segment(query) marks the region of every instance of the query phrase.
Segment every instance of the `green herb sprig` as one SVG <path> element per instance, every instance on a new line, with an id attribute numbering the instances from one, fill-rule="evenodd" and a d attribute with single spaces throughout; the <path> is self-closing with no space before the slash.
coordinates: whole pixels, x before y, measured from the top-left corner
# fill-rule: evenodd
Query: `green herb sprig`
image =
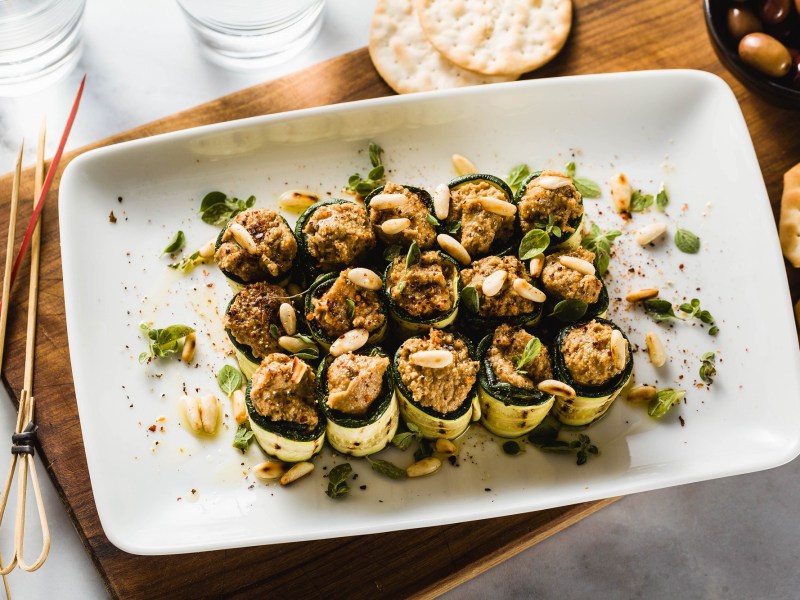
<path id="1" fill-rule="evenodd" d="M 542 450 L 547 452 L 566 453 L 576 453 L 576 464 L 580 466 L 586 463 L 590 455 L 599 455 L 599 450 L 596 445 L 592 444 L 590 438 L 584 434 L 579 434 L 576 439 L 569 441 L 559 439 L 559 429 L 548 420 L 544 421 L 528 434 L 528 440 Z"/>
<path id="2" fill-rule="evenodd" d="M 241 387 L 243 380 L 242 374 L 238 368 L 225 364 L 217 375 L 217 383 L 224 393 L 229 397 L 237 390 Z"/>
<path id="3" fill-rule="evenodd" d="M 179 271 L 184 274 L 191 272 L 195 267 L 206 262 L 207 259 L 200 256 L 199 251 L 195 251 L 195 252 L 177 262 L 168 264 L 168 267 Z"/>
<path id="4" fill-rule="evenodd" d="M 685 229 L 678 228 L 675 233 L 674 238 L 674 242 L 677 248 L 682 252 L 689 254 L 696 254 L 700 248 L 700 238 L 693 233 Z"/>
<path id="5" fill-rule="evenodd" d="M 328 476 L 328 486 L 325 493 L 332 499 L 343 497 L 349 493 L 350 489 L 346 481 L 352 473 L 352 467 L 350 463 L 343 463 L 331 469 Z"/>
<path id="6" fill-rule="evenodd" d="M 585 315 L 588 309 L 588 304 L 582 300 L 568 298 L 560 301 L 554 306 L 552 311 L 549 316 L 554 317 L 561 322 L 566 323 L 577 321 Z"/>
<path id="7" fill-rule="evenodd" d="M 631 195 L 630 212 L 643 212 L 649 208 L 654 204 L 655 200 L 653 194 L 645 194 L 640 190 L 634 190 Z"/>
<path id="8" fill-rule="evenodd" d="M 666 415 L 669 410 L 682 399 L 687 395 L 685 390 L 669 388 L 658 391 L 656 396 L 650 403 L 648 407 L 648 414 L 652 417 L 659 419 Z"/>
<path id="9" fill-rule="evenodd" d="M 480 302 L 476 287 L 470 285 L 463 288 L 460 295 L 461 301 L 470 312 L 474 314 L 478 314 L 480 309 Z"/>
<path id="10" fill-rule="evenodd" d="M 516 193 L 522 183 L 530 174 L 530 170 L 527 164 L 519 164 L 512 168 L 507 177 L 506 181 L 514 193 Z"/>
<path id="11" fill-rule="evenodd" d="M 366 458 L 372 469 L 378 473 L 392 479 L 400 479 L 406 477 L 406 471 L 390 462 L 385 460 L 379 460 L 381 459 L 374 460 L 367 456 Z"/>
<path id="12" fill-rule="evenodd" d="M 571 161 L 565 166 L 565 174 L 572 179 L 574 185 L 583 198 L 599 198 L 601 195 L 601 190 L 599 184 L 590 179 L 584 178 L 579 178 L 575 177 L 576 169 L 575 163 Z"/>
<path id="13" fill-rule="evenodd" d="M 550 243 L 550 236 L 544 231 L 540 229 L 532 229 L 526 233 L 519 244 L 518 255 L 520 260 L 528 260 L 544 252 L 548 247 Z"/>
<path id="14" fill-rule="evenodd" d="M 707 385 L 713 383 L 713 378 L 717 373 L 715 365 L 715 352 L 711 351 L 705 353 L 700 357 L 701 361 L 701 366 L 699 370 L 699 375 L 702 381 L 704 381 Z"/>
<path id="15" fill-rule="evenodd" d="M 525 347 L 521 356 L 516 359 L 515 366 L 515 370 L 522 374 L 527 374 L 524 370 L 525 365 L 537 357 L 542 348 L 541 340 L 534 336 L 528 342 Z"/>
<path id="16" fill-rule="evenodd" d="M 202 220 L 208 224 L 217 226 L 221 225 L 241 212 L 252 207 L 256 200 L 255 196 L 251 196 L 245 200 L 233 197 L 228 197 L 225 193 L 218 191 L 211 191 L 202 199 L 199 211 Z"/>
<path id="17" fill-rule="evenodd" d="M 360 174 L 356 173 L 350 176 L 348 180 L 347 190 L 358 195 L 367 195 L 375 189 L 384 184 L 385 180 L 385 168 L 382 162 L 382 155 L 384 150 L 374 142 L 370 142 L 368 148 L 369 159 L 372 167 L 368 174 L 366 179 L 362 178 Z"/>
<path id="18" fill-rule="evenodd" d="M 419 247 L 414 240 L 409 248 L 406 257 L 405 265 L 407 270 L 413 266 L 419 263 L 421 256 L 421 252 Z"/>
<path id="19" fill-rule="evenodd" d="M 418 426 L 411 422 L 406 423 L 407 431 L 397 433 L 391 440 L 392 445 L 402 450 L 406 450 L 410 446 L 413 441 L 418 441 L 422 439 L 422 434 Z"/>
<path id="20" fill-rule="evenodd" d="M 549 213 L 547 222 L 535 223 L 536 227 L 544 231 L 549 235 L 556 237 L 560 237 L 562 234 L 562 230 L 555 223 L 554 216 Z"/>
<path id="21" fill-rule="evenodd" d="M 151 328 L 145 321 L 139 324 L 139 329 L 146 335 L 148 342 L 148 350 L 140 354 L 138 359 L 141 364 L 152 359 L 166 357 L 179 351 L 182 347 L 182 340 L 189 334 L 195 331 L 193 328 L 180 324 L 172 325 L 165 328 Z"/>
<path id="22" fill-rule="evenodd" d="M 663 183 L 662 183 L 661 187 L 657 193 L 655 201 L 655 205 L 657 210 L 661 212 L 664 212 L 669 202 L 668 194 L 665 187 Z"/>
<path id="23" fill-rule="evenodd" d="M 604 231 L 600 229 L 598 225 L 592 223 L 589 234 L 584 237 L 581 243 L 583 247 L 595 253 L 598 272 L 602 276 L 606 274 L 609 265 L 611 248 L 614 241 L 623 234 L 618 230 L 610 230 Z"/>
<path id="24" fill-rule="evenodd" d="M 184 232 L 182 230 L 178 230 L 164 249 L 161 254 L 161 255 L 174 253 L 180 251 L 185 245 L 186 240 Z"/>
<path id="25" fill-rule="evenodd" d="M 252 442 L 254 437 L 254 433 L 251 429 L 249 425 L 246 423 L 238 426 L 233 438 L 232 446 L 243 451 L 244 452 Z"/>

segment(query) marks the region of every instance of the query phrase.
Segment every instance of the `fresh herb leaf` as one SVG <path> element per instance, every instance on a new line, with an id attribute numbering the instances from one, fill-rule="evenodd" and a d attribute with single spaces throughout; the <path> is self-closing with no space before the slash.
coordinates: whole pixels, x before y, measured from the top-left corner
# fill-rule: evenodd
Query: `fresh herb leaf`
<path id="1" fill-rule="evenodd" d="M 230 365 L 224 365 L 217 376 L 217 381 L 219 386 L 225 394 L 229 397 L 238 389 L 239 389 L 242 383 L 242 374 L 238 369 Z"/>
<path id="2" fill-rule="evenodd" d="M 509 440 L 504 442 L 502 446 L 504 453 L 511 456 L 517 455 L 522 452 L 522 447 L 520 443 L 514 440 Z"/>
<path id="3" fill-rule="evenodd" d="M 419 445 L 414 455 L 414 460 L 417 462 L 425 458 L 429 457 L 433 455 L 433 447 L 430 441 L 424 438 L 419 440 Z"/>
<path id="4" fill-rule="evenodd" d="M 595 181 L 585 178 L 577 178 L 573 177 L 573 183 L 577 190 L 583 198 L 599 198 L 601 195 L 601 190 L 599 185 Z"/>
<path id="5" fill-rule="evenodd" d="M 715 351 L 705 353 L 701 357 L 701 366 L 699 370 L 699 376 L 705 383 L 709 384 L 713 383 L 713 377 L 716 376 L 715 357 Z"/>
<path id="6" fill-rule="evenodd" d="M 224 204 L 228 196 L 224 193 L 219 191 L 212 191 L 207 194 L 201 201 L 200 212 L 204 212 L 214 205 L 219 204 Z"/>
<path id="7" fill-rule="evenodd" d="M 539 229 L 533 229 L 527 233 L 522 239 L 519 246 L 518 255 L 520 260 L 527 260 L 544 252 L 550 244 L 550 237 L 546 232 Z"/>
<path id="8" fill-rule="evenodd" d="M 582 240 L 582 246 L 593 252 L 595 255 L 598 272 L 602 277 L 607 272 L 610 258 L 611 247 L 615 239 L 622 235 L 621 231 L 617 230 L 602 231 L 597 224 L 592 223 L 589 234 Z"/>
<path id="9" fill-rule="evenodd" d="M 547 452 L 566 453 L 570 453 L 574 452 L 576 455 L 576 464 L 580 466 L 586 463 L 590 454 L 595 455 L 599 454 L 599 450 L 596 445 L 592 444 L 590 438 L 584 434 L 579 434 L 577 438 L 571 441 L 562 440 L 558 439 L 559 431 L 554 427 L 546 422 L 543 422 L 529 434 L 528 438 L 530 442 L 537 446 L 542 450 Z"/>
<path id="10" fill-rule="evenodd" d="M 524 164 L 519 164 L 511 169 L 506 180 L 509 186 L 515 193 L 524 180 L 530 175 L 530 171 L 528 165 Z"/>
<path id="11" fill-rule="evenodd" d="M 407 284 L 406 280 L 401 280 L 395 287 L 396 293 L 398 294 L 402 294 Z"/>
<path id="12" fill-rule="evenodd" d="M 675 233 L 674 240 L 676 247 L 682 252 L 690 254 L 694 254 L 698 252 L 700 247 L 700 238 L 688 230 L 678 228 Z"/>
<path id="13" fill-rule="evenodd" d="M 658 418 L 662 418 L 669 410 L 673 405 L 678 403 L 686 395 L 686 391 L 678 389 L 669 389 L 659 390 L 655 398 L 650 403 L 648 409 L 648 413 L 651 417 Z"/>
<path id="14" fill-rule="evenodd" d="M 405 265 L 407 270 L 409 269 L 420 261 L 421 253 L 420 248 L 414 240 L 409 248 L 408 252 L 407 252 Z"/>
<path id="15" fill-rule="evenodd" d="M 432 214 L 428 213 L 426 215 L 426 219 L 427 221 L 432 227 L 436 228 L 440 227 L 440 223 Z"/>
<path id="16" fill-rule="evenodd" d="M 630 208 L 631 212 L 642 212 L 654 204 L 654 197 L 650 194 L 644 194 L 639 190 L 634 190 L 632 194 Z"/>
<path id="17" fill-rule="evenodd" d="M 383 148 L 370 141 L 368 149 L 369 158 L 372 166 L 365 180 L 357 173 L 350 176 L 348 180 L 347 190 L 362 196 L 367 195 L 384 183 L 385 172 L 385 168 L 382 161 Z"/>
<path id="18" fill-rule="evenodd" d="M 389 245 L 384 251 L 383 255 L 384 259 L 388 262 L 392 261 L 399 256 L 402 250 L 401 246 L 397 245 Z"/>
<path id="19" fill-rule="evenodd" d="M 461 220 L 458 220 L 451 224 L 445 226 L 448 233 L 452 234 L 456 234 L 461 228 Z"/>
<path id="20" fill-rule="evenodd" d="M 163 250 L 161 255 L 177 252 L 181 250 L 185 245 L 185 241 L 186 241 L 184 232 L 182 230 L 178 230 L 169 243 Z"/>
<path id="21" fill-rule="evenodd" d="M 536 223 L 536 227 L 545 231 L 548 235 L 552 235 L 556 237 L 560 237 L 562 232 L 560 228 L 555 223 L 554 216 L 550 214 L 546 223 Z"/>
<path id="22" fill-rule="evenodd" d="M 683 320 L 675 314 L 672 304 L 669 301 L 660 299 L 649 299 L 642 302 L 646 313 L 658 322 L 667 321 L 671 319 Z"/>
<path id="23" fill-rule="evenodd" d="M 418 426 L 411 422 L 407 422 L 406 426 L 409 431 L 398 433 L 393 437 L 391 443 L 398 448 L 402 450 L 406 450 L 414 440 L 422 440 L 422 435 Z"/>
<path id="24" fill-rule="evenodd" d="M 233 440 L 232 446 L 241 450 L 244 452 L 253 441 L 254 433 L 247 424 L 243 424 L 238 427 Z"/>
<path id="25" fill-rule="evenodd" d="M 379 165 L 370 170 L 368 175 L 368 179 L 374 181 L 382 180 L 384 177 L 384 165 Z"/>
<path id="26" fill-rule="evenodd" d="M 241 212 L 253 206 L 256 200 L 255 196 L 251 196 L 246 200 L 233 197 L 227 197 L 223 192 L 215 191 L 207 194 L 202 200 L 199 212 L 203 221 L 212 225 L 221 225 Z"/>
<path id="27" fill-rule="evenodd" d="M 377 167 L 382 165 L 382 155 L 385 151 L 380 146 L 373 142 L 369 142 L 368 151 L 370 161 L 372 166 Z"/>
<path id="28" fill-rule="evenodd" d="M 352 321 L 355 315 L 355 311 L 356 307 L 354 300 L 346 297 L 345 302 L 347 306 L 348 318 L 352 323 Z"/>
<path id="29" fill-rule="evenodd" d="M 293 336 L 305 343 L 311 345 L 316 345 L 316 344 L 313 338 L 307 335 L 299 333 L 298 333 Z"/>
<path id="30" fill-rule="evenodd" d="M 162 329 L 158 328 L 151 328 L 147 323 L 143 322 L 139 326 L 140 330 L 146 335 L 148 342 L 148 348 L 147 352 L 142 352 L 139 356 L 139 362 L 142 363 L 154 358 L 164 357 L 177 352 L 181 349 L 182 345 L 180 342 L 186 335 L 195 331 L 193 328 L 180 324 L 167 327 Z"/>
<path id="31" fill-rule="evenodd" d="M 178 262 L 168 264 L 168 267 L 179 271 L 185 274 L 191 272 L 197 265 L 202 264 L 207 260 L 199 255 L 199 251 L 196 251 L 189 256 L 183 258 Z"/>
<path id="32" fill-rule="evenodd" d="M 679 306 L 679 309 L 686 314 L 685 320 L 696 318 L 705 324 L 712 325 L 712 329 L 716 328 L 714 334 L 709 335 L 715 335 L 720 329 L 714 325 L 714 318 L 708 310 L 702 309 L 699 299 L 694 298 L 688 303 L 684 303 Z"/>
<path id="33" fill-rule="evenodd" d="M 719 327 L 715 325 L 708 330 L 708 334 L 711 336 L 715 336 L 717 335 L 719 331 Z"/>
<path id="34" fill-rule="evenodd" d="M 664 212 L 669 201 L 668 195 L 663 183 L 656 196 L 655 203 L 656 207 L 660 212 Z"/>
<path id="35" fill-rule="evenodd" d="M 393 479 L 400 479 L 406 477 L 406 471 L 390 462 L 383 460 L 372 460 L 367 456 L 366 458 L 372 469 L 380 474 Z"/>
<path id="36" fill-rule="evenodd" d="M 576 165 L 574 161 L 570 161 L 565 167 L 565 175 L 571 179 L 575 177 L 576 171 Z"/>
<path id="37" fill-rule="evenodd" d="M 554 306 L 553 310 L 549 316 L 557 318 L 560 322 L 567 323 L 576 321 L 584 316 L 588 308 L 588 304 L 580 300 L 567 298 L 559 302 Z"/>
<path id="38" fill-rule="evenodd" d="M 348 494 L 350 490 L 347 481 L 352 472 L 352 467 L 350 463 L 343 463 L 332 468 L 329 473 L 328 478 L 328 487 L 325 493 L 331 498 L 337 498 L 342 497 Z"/>
<path id="39" fill-rule="evenodd" d="M 535 336 L 528 341 L 522 354 L 516 362 L 516 370 L 518 371 L 524 368 L 526 364 L 535 358 L 541 350 L 542 346 L 541 341 Z"/>
<path id="40" fill-rule="evenodd" d="M 461 301 L 468 310 L 474 314 L 478 314 L 480 307 L 479 297 L 476 288 L 473 286 L 465 286 L 461 292 Z"/>
<path id="41" fill-rule="evenodd" d="M 301 350 L 292 354 L 292 356 L 302 359 L 307 360 L 317 360 L 319 357 L 319 352 L 318 348 L 314 346 L 315 347 L 308 347 Z"/>
<path id="42" fill-rule="evenodd" d="M 277 325 L 272 323 L 269 327 L 269 333 L 271 337 L 275 340 L 278 340 L 280 336 L 280 331 Z"/>

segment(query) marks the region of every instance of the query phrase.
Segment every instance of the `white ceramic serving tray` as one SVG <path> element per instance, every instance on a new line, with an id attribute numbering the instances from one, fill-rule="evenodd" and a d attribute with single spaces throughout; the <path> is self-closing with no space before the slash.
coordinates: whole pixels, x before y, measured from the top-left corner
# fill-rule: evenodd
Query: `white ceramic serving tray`
<path id="1" fill-rule="evenodd" d="M 61 183 L 60 212 L 65 298 L 71 362 L 91 481 L 100 518 L 108 538 L 124 551 L 141 554 L 179 553 L 398 530 L 519 513 L 775 467 L 800 453 L 800 360 L 784 268 L 767 194 L 743 117 L 731 91 L 721 79 L 699 71 L 655 71 L 531 81 L 367 101 L 236 121 L 164 135 L 91 151 L 71 162 Z M 503 176 L 516 164 L 559 169 L 574 159 L 579 175 L 601 182 L 603 197 L 585 202 L 589 220 L 627 232 L 617 241 L 607 280 L 612 298 L 609 316 L 625 328 L 635 347 L 637 381 L 689 390 L 685 401 L 659 422 L 620 398 L 606 417 L 586 431 L 601 453 L 579 468 L 571 456 L 545 454 L 528 444 L 523 454 L 512 458 L 480 427 L 473 427 L 460 441 L 458 467 L 447 464 L 434 477 L 397 481 L 380 477 L 360 458 L 351 461 L 358 476 L 344 500 L 326 497 L 326 469 L 346 459 L 324 450 L 312 474 L 288 488 L 256 481 L 247 470 L 265 457 L 255 443 L 244 455 L 231 447 L 235 425 L 228 415 L 216 438 L 190 434 L 177 405 L 183 388 L 220 393 L 213 375 L 224 363 L 233 363 L 220 321 L 231 292 L 213 264 L 181 277 L 159 255 L 177 229 L 186 232 L 188 253 L 217 234 L 197 216 L 200 199 L 211 189 L 240 197 L 257 196 L 257 206 L 277 206 L 277 195 L 290 188 L 306 188 L 339 196 L 350 174 L 370 169 L 365 150 L 370 139 L 382 145 L 390 180 L 431 188 L 454 177 L 450 157 L 455 152 L 469 157 L 481 171 Z M 678 303 L 697 296 L 716 318 L 721 332 L 713 338 L 696 322 L 661 326 L 621 299 L 629 288 L 659 286 L 662 297 Z M 182 322 L 199 330 L 196 368 L 170 358 L 142 366 L 136 358 L 146 345 L 136 325 L 144 319 L 162 326 Z M 607 180 L 621 170 L 643 192 L 655 194 L 663 181 L 671 195 L 667 212 L 638 213 L 629 224 L 611 211 Z M 670 235 L 652 248 L 640 249 L 629 232 L 654 220 L 667 222 Z M 659 331 L 671 360 L 655 373 L 643 348 L 648 330 Z M 678 252 L 671 238 L 677 225 L 695 232 L 703 240 L 699 254 Z M 698 384 L 699 355 L 715 349 L 719 373 L 710 389 Z M 403 466 L 412 463 L 411 453 L 392 449 L 380 456 Z"/>

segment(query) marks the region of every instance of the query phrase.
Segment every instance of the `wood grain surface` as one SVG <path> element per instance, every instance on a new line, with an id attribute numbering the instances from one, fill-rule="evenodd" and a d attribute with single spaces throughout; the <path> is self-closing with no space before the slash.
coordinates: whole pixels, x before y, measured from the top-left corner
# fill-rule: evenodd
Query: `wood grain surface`
<path id="1" fill-rule="evenodd" d="M 86 546 L 113 596 L 123 598 L 190 598 L 263 596 L 377 598 L 382 597 L 435 596 L 606 505 L 611 500 L 470 523 L 369 536 L 167 557 L 139 557 L 115 549 L 102 532 L 89 483 L 68 357 L 59 244 L 56 180 L 43 215 L 41 284 L 34 392 L 37 399 L 40 452 Z M 548 66 L 526 77 L 543 77 L 662 68 L 688 68 L 706 70 L 724 77 L 736 93 L 752 136 L 776 219 L 784 172 L 800 160 L 800 113 L 774 107 L 745 90 L 717 61 L 705 31 L 701 2 L 576 0 L 573 31 L 562 53 Z M 62 169 L 72 157 L 91 148 L 200 125 L 264 114 L 392 94 L 376 73 L 365 50 L 359 50 L 282 79 L 245 90 L 115 136 L 66 155 Z M 13 289 L 3 381 L 15 398 L 22 385 L 28 277 L 21 277 Z M 29 214 L 32 197 L 32 168 L 27 169 L 22 193 L 21 214 Z M 11 175 L 0 178 L 0 199 L 7 206 L 11 183 Z M 800 293 L 798 271 L 790 269 L 788 275 L 794 301 Z M 8 212 L 0 210 L 0 232 L 7 229 Z M 17 248 L 25 227 L 18 232 Z M 92 118 L 83 112 L 77 119 Z"/>

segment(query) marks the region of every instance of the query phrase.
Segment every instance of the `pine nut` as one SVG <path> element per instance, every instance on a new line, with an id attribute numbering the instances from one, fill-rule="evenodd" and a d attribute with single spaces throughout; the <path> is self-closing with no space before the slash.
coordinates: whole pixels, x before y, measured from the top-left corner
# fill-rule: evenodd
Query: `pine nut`
<path id="1" fill-rule="evenodd" d="M 519 296 L 525 299 L 538 303 L 543 303 L 547 300 L 545 293 L 540 290 L 522 278 L 516 278 L 513 282 L 512 287 L 513 291 Z"/>
<path id="2" fill-rule="evenodd" d="M 310 462 L 300 462 L 292 466 L 280 479 L 281 485 L 288 485 L 312 472 L 314 469 L 314 464 Z"/>
<path id="3" fill-rule="evenodd" d="M 535 278 L 540 276 L 542 272 L 544 264 L 544 255 L 539 255 L 531 259 L 530 266 L 530 275 Z"/>
<path id="4" fill-rule="evenodd" d="M 369 208 L 380 211 L 385 210 L 397 209 L 406 204 L 410 200 L 403 194 L 396 193 L 394 194 L 378 194 L 371 199 L 369 203 Z"/>
<path id="5" fill-rule="evenodd" d="M 453 442 L 445 438 L 438 438 L 435 443 L 434 446 L 435 451 L 438 453 L 450 455 L 455 455 L 457 451 L 457 448 Z"/>
<path id="6" fill-rule="evenodd" d="M 440 247 L 457 261 L 463 265 L 469 265 L 471 261 L 470 255 L 460 242 L 448 234 L 439 234 L 437 237 L 437 241 Z"/>
<path id="7" fill-rule="evenodd" d="M 295 213 L 301 213 L 320 200 L 319 197 L 313 193 L 307 190 L 302 190 L 296 189 L 286 191 L 279 196 L 279 207 L 284 210 Z"/>
<path id="8" fill-rule="evenodd" d="M 645 246 L 653 242 L 664 234 L 667 228 L 666 224 L 662 223 L 651 223 L 638 230 L 635 234 L 635 241 L 641 246 Z"/>
<path id="9" fill-rule="evenodd" d="M 294 308 L 291 304 L 283 302 L 279 308 L 279 318 L 282 326 L 286 334 L 290 336 L 294 335 L 297 331 L 297 326 L 296 313 Z"/>
<path id="10" fill-rule="evenodd" d="M 382 285 L 381 277 L 376 273 L 369 269 L 359 267 L 348 270 L 348 279 L 357 286 L 369 290 L 377 290 L 381 289 Z"/>
<path id="11" fill-rule="evenodd" d="M 312 347 L 316 348 L 316 344 L 310 344 L 305 342 L 299 338 L 291 336 L 280 336 L 278 340 L 278 345 L 285 350 L 293 354 Z"/>
<path id="12" fill-rule="evenodd" d="M 502 269 L 494 272 L 484 279 L 481 285 L 481 288 L 484 296 L 491 297 L 495 296 L 500 292 L 504 285 L 508 275 L 506 271 Z"/>
<path id="13" fill-rule="evenodd" d="M 203 429 L 203 425 L 198 398 L 190 395 L 183 395 L 180 399 L 187 417 L 187 419 L 192 430 L 198 432 Z"/>
<path id="14" fill-rule="evenodd" d="M 502 217 L 513 217 L 517 211 L 517 207 L 513 204 L 509 202 L 495 198 L 484 197 L 479 199 L 479 202 L 484 210 Z"/>
<path id="15" fill-rule="evenodd" d="M 406 468 L 406 473 L 409 478 L 419 477 L 429 475 L 434 473 L 440 469 L 442 463 L 437 457 L 428 457 L 412 464 Z"/>
<path id="16" fill-rule="evenodd" d="M 286 472 L 286 468 L 283 462 L 276 461 L 266 461 L 253 466 L 251 470 L 254 476 L 262 480 L 273 480 L 281 478 Z"/>
<path id="17" fill-rule="evenodd" d="M 480 421 L 482 415 L 482 411 L 479 399 L 477 395 L 474 395 L 472 401 L 472 412 L 471 421 L 476 422 Z"/>
<path id="18" fill-rule="evenodd" d="M 366 329 L 358 328 L 349 331 L 338 337 L 331 345 L 329 351 L 332 356 L 337 357 L 343 354 L 356 351 L 367 343 L 370 334 Z"/>
<path id="19" fill-rule="evenodd" d="M 199 256 L 206 259 L 214 256 L 216 249 L 216 238 L 213 238 L 207 242 L 199 248 L 198 252 Z"/>
<path id="20" fill-rule="evenodd" d="M 257 244 L 248 230 L 238 222 L 232 222 L 228 229 L 235 240 L 248 254 L 256 254 L 258 251 Z"/>
<path id="21" fill-rule="evenodd" d="M 387 220 L 381 224 L 381 228 L 384 233 L 388 235 L 395 235 L 410 227 L 411 223 L 410 219 L 402 217 L 404 218 L 396 218 Z"/>
<path id="22" fill-rule="evenodd" d="M 652 364 L 656 367 L 660 367 L 664 365 L 666 361 L 666 352 L 659 336 L 655 332 L 651 331 L 646 334 L 645 339 L 649 358 Z"/>
<path id="23" fill-rule="evenodd" d="M 555 190 L 572 184 L 572 179 L 563 176 L 551 175 L 544 175 L 536 178 L 529 183 L 529 185 L 538 186 L 550 190 Z"/>
<path id="24" fill-rule="evenodd" d="M 306 363 L 297 357 L 293 357 L 291 374 L 290 381 L 296 385 L 300 383 L 309 367 Z"/>
<path id="25" fill-rule="evenodd" d="M 544 380 L 538 384 L 538 390 L 548 394 L 555 395 L 566 398 L 574 398 L 576 394 L 575 390 L 567 384 L 557 380 Z"/>
<path id="26" fill-rule="evenodd" d="M 424 350 L 413 353 L 409 356 L 409 360 L 413 364 L 421 367 L 438 369 L 447 367 L 453 363 L 453 354 L 448 350 Z"/>
<path id="27" fill-rule="evenodd" d="M 642 288 L 642 289 L 630 291 L 625 297 L 626 301 L 631 302 L 636 302 L 649 299 L 656 298 L 659 294 L 659 288 Z"/>
<path id="28" fill-rule="evenodd" d="M 231 396 L 232 412 L 235 422 L 240 425 L 247 421 L 248 417 L 247 414 L 245 398 L 245 393 L 240 389 L 236 389 Z"/>
<path id="29" fill-rule="evenodd" d="M 655 387 L 648 385 L 641 385 L 631 389 L 626 398 L 629 402 L 638 404 L 648 402 L 657 396 L 657 390 Z"/>
<path id="30" fill-rule="evenodd" d="M 615 368 L 623 370 L 627 361 L 627 342 L 621 332 L 615 329 L 612 332 L 610 341 L 612 350 L 612 356 Z"/>
<path id="31" fill-rule="evenodd" d="M 565 255 L 558 258 L 559 263 L 568 268 L 579 272 L 584 275 L 595 275 L 595 268 L 593 264 L 586 260 L 572 256 Z"/>
<path id="32" fill-rule="evenodd" d="M 216 396 L 212 394 L 206 394 L 199 401 L 200 414 L 202 422 L 202 428 L 205 433 L 212 434 L 216 431 L 219 413 L 219 402 Z"/>
<path id="33" fill-rule="evenodd" d="M 186 363 L 192 363 L 195 353 L 196 345 L 196 335 L 193 331 L 185 336 L 181 356 L 181 360 Z"/>
<path id="34" fill-rule="evenodd" d="M 629 212 L 630 208 L 632 192 L 632 187 L 624 173 L 618 173 L 610 180 L 610 191 L 613 206 L 618 213 Z"/>
<path id="35" fill-rule="evenodd" d="M 449 187 L 445 184 L 439 184 L 435 189 L 433 196 L 433 201 L 436 218 L 440 220 L 440 221 L 446 219 L 449 214 L 450 202 L 451 197 Z"/>
<path id="36" fill-rule="evenodd" d="M 478 172 L 477 169 L 472 162 L 463 156 L 458 154 L 453 154 L 451 158 L 453 166 L 457 174 L 461 176 L 469 174 L 474 174 Z"/>

